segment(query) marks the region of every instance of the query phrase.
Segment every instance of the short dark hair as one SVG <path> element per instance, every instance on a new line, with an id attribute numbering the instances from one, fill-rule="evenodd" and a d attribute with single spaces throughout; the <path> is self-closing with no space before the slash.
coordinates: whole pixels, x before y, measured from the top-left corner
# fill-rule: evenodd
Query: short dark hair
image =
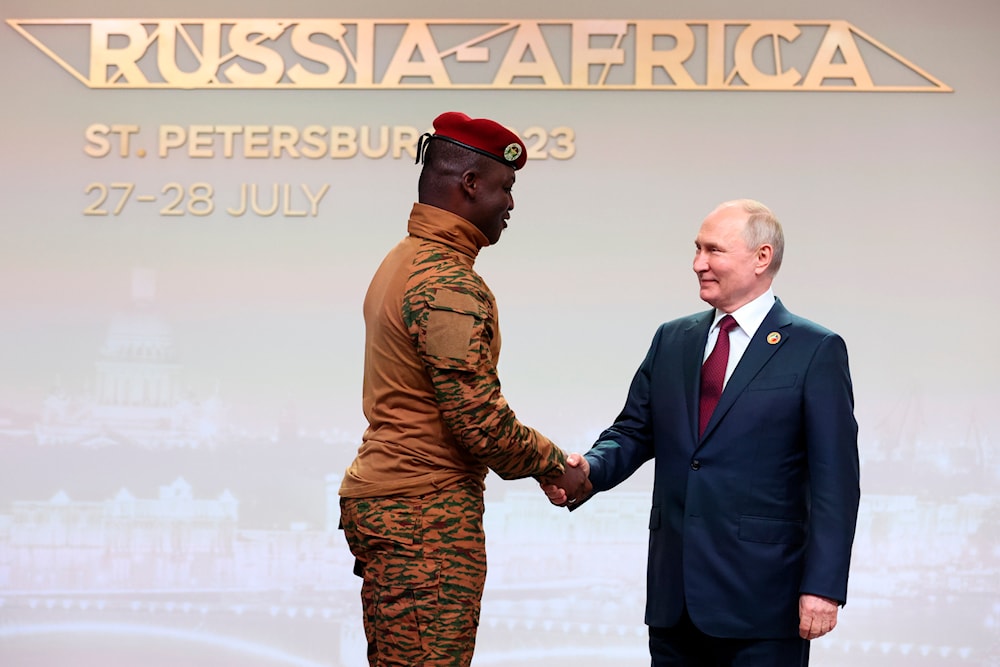
<path id="1" fill-rule="evenodd" d="M 424 147 L 423 164 L 418 183 L 418 192 L 422 202 L 425 196 L 440 191 L 445 181 L 457 178 L 470 169 L 480 169 L 485 162 L 490 159 L 466 148 L 448 141 L 438 140 L 431 138 Z"/>

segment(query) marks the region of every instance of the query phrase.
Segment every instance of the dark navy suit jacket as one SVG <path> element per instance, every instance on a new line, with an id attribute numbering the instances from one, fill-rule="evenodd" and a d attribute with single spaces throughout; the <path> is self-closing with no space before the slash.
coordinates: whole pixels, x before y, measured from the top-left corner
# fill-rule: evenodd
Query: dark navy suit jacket
<path id="1" fill-rule="evenodd" d="M 695 625 L 711 636 L 737 638 L 775 638 L 798 636 L 798 598 L 803 592 L 846 602 L 849 565 L 859 501 L 859 471 L 856 423 L 846 347 L 839 335 L 790 313 L 776 300 L 731 376 L 702 438 L 698 437 L 698 404 L 701 364 L 714 310 L 662 324 L 633 380 L 624 410 L 587 454 L 595 492 L 613 488 L 651 458 L 655 463 L 648 558 L 646 624 L 668 628 L 677 622 L 685 604 Z"/>

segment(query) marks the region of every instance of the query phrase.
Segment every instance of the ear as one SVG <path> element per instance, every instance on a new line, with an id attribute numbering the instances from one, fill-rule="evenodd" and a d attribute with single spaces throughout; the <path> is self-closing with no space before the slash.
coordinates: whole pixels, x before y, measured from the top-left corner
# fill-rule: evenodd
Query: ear
<path id="1" fill-rule="evenodd" d="M 769 244 L 763 244 L 757 249 L 756 258 L 755 274 L 760 275 L 767 272 L 773 256 L 773 247 Z"/>
<path id="2" fill-rule="evenodd" d="M 462 190 L 469 199 L 475 199 L 478 177 L 476 171 L 472 170 L 467 170 L 462 174 L 461 181 Z"/>

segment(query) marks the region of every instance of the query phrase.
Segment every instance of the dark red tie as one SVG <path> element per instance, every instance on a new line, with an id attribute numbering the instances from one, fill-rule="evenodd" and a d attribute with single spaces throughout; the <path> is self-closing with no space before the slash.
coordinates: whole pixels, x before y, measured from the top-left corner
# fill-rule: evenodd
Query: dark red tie
<path id="1" fill-rule="evenodd" d="M 699 438 L 703 434 L 706 427 L 722 393 L 724 381 L 730 351 L 729 332 L 737 326 L 735 319 L 730 315 L 726 315 L 720 320 L 718 337 L 715 345 L 702 367 L 699 409 Z"/>

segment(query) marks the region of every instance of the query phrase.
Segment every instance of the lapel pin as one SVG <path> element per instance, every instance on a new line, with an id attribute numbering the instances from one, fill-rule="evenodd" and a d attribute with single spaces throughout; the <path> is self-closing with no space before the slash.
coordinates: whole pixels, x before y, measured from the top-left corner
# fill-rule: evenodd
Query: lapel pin
<path id="1" fill-rule="evenodd" d="M 768 334 L 766 339 L 769 345 L 773 345 L 777 344 L 781 339 L 780 333 L 776 332 L 772 332 Z"/>

